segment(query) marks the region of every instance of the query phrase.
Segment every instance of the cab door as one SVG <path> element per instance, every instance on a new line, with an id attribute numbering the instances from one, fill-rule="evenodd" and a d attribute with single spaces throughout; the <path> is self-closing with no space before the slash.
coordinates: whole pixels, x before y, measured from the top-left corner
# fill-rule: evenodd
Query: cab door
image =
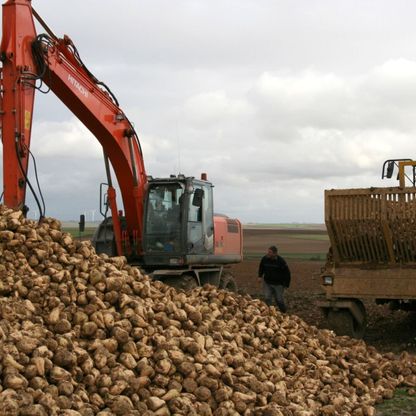
<path id="1" fill-rule="evenodd" d="M 194 186 L 194 192 L 190 199 L 188 218 L 188 254 L 212 254 L 214 250 L 214 234 L 213 213 L 212 186 L 209 184 L 199 184 Z"/>

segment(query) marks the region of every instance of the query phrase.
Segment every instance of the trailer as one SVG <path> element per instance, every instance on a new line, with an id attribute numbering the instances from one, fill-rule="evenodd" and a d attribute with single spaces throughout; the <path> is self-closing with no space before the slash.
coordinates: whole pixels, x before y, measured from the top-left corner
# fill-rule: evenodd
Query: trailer
<path id="1" fill-rule="evenodd" d="M 325 265 L 322 270 L 320 278 L 325 294 L 325 300 L 319 301 L 318 305 L 323 311 L 330 328 L 340 335 L 347 335 L 360 338 L 364 335 L 367 319 L 363 300 L 371 299 L 380 304 L 389 303 L 392 309 L 416 310 L 416 211 L 415 162 L 407 160 L 389 160 L 383 165 L 383 177 L 392 177 L 394 164 L 399 167 L 399 177 L 400 183 L 398 187 L 333 190 L 325 190 L 325 222 L 330 241 L 330 247 Z M 404 169 L 410 165 L 413 169 L 412 187 L 404 186 L 406 177 Z"/>

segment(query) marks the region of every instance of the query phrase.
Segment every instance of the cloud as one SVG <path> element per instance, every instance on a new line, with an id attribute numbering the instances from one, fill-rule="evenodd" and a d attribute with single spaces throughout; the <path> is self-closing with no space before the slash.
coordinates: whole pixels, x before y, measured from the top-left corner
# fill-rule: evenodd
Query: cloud
<path id="1" fill-rule="evenodd" d="M 400 60 L 383 63 L 353 78 L 311 70 L 276 73 L 264 72 L 247 82 L 247 88 L 236 93 L 227 89 L 202 91 L 182 97 L 180 102 L 168 104 L 157 116 L 152 109 L 146 109 L 151 121 L 146 130 L 153 133 L 139 133 L 143 148 L 147 173 L 157 178 L 179 172 L 198 177 L 204 171 L 213 180 L 217 194 L 216 205 L 224 212 L 228 211 L 248 221 L 274 220 L 321 221 L 323 217 L 323 190 L 328 187 L 371 186 L 379 183 L 381 164 L 387 158 L 412 156 L 412 140 L 416 126 L 413 120 L 414 102 L 394 92 L 401 86 L 403 75 L 412 86 L 416 63 L 412 61 Z M 75 117 L 63 122 L 50 121 L 37 123 L 33 141 L 33 149 L 42 162 L 44 180 L 49 194 L 57 197 L 63 189 L 69 190 L 73 202 L 86 192 L 94 194 L 93 186 L 85 184 L 99 180 L 102 155 L 101 147 Z M 133 108 L 132 121 L 143 119 L 140 108 Z M 56 168 L 65 178 L 54 184 Z M 82 175 L 74 167 L 85 163 Z M 311 207 L 303 212 L 305 206 Z"/>
<path id="2" fill-rule="evenodd" d="M 242 95 L 213 92 L 201 93 L 184 101 L 182 112 L 185 116 L 187 129 L 183 130 L 182 159 L 190 172 L 206 169 L 215 182 L 217 192 L 220 187 L 227 189 L 219 203 L 230 200 L 237 201 L 238 209 L 247 220 L 252 216 L 258 219 L 264 216 L 283 216 L 290 221 L 290 214 L 300 222 L 302 218 L 323 218 L 323 189 L 337 187 L 364 187 L 388 184 L 380 181 L 381 164 L 388 158 L 411 157 L 415 124 L 412 117 L 414 104 L 412 100 L 404 100 L 400 94 L 393 94 L 403 74 L 408 74 L 409 83 L 416 63 L 409 61 L 399 60 L 387 62 L 355 77 L 345 77 L 308 70 L 297 73 L 264 73 L 252 81 L 252 86 Z M 302 214 L 302 209 L 309 199 L 312 209 Z M 230 210 L 237 211 L 229 202 Z M 281 205 L 281 210 L 270 209 Z M 311 194 L 311 189 L 320 190 Z"/>
<path id="3" fill-rule="evenodd" d="M 40 157 L 44 157 L 53 158 L 58 156 L 68 158 L 76 158 L 81 160 L 86 159 L 102 159 L 102 149 L 98 142 L 94 137 L 81 122 L 73 117 L 67 121 L 62 122 L 50 121 L 43 121 L 35 123 L 35 127 L 32 133 L 33 138 L 32 145 L 32 151 Z"/>
<path id="4" fill-rule="evenodd" d="M 134 0 L 73 2 L 37 0 L 35 7 L 57 34 L 68 33 L 78 47 L 84 62 L 98 78 L 109 85 L 138 131 L 143 148 L 147 172 L 157 178 L 180 172 L 194 177 L 205 171 L 215 184 L 215 204 L 218 209 L 247 221 L 323 221 L 323 189 L 339 187 L 363 187 L 381 184 L 379 177 L 383 160 L 394 157 L 412 157 L 416 125 L 416 61 L 411 59 L 414 55 L 414 25 L 412 20 L 416 7 L 403 0 L 394 3 L 382 0 L 374 7 L 354 1 L 344 3 L 327 1 L 307 2 L 259 0 L 203 1 Z M 37 99 L 31 151 L 37 156 L 41 181 L 53 215 L 65 218 L 77 217 L 78 211 L 98 206 L 98 182 L 105 180 L 101 149 L 98 143 L 58 100 L 48 96 Z"/>
<path id="5" fill-rule="evenodd" d="M 197 129 L 208 128 L 213 125 L 226 124 L 236 119 L 241 119 L 251 115 L 252 109 L 247 101 L 227 96 L 226 91 L 212 91 L 192 96 L 186 100 L 182 109 L 186 123 Z"/>
<path id="6" fill-rule="evenodd" d="M 344 78 L 330 74 L 323 74 L 313 71 L 289 74 L 278 74 L 264 73 L 252 81 L 253 87 L 242 97 L 234 97 L 224 93 L 202 93 L 187 99 L 182 108 L 188 128 L 192 128 L 194 137 L 188 136 L 189 150 L 192 142 L 197 142 L 201 158 L 229 164 L 235 169 L 239 166 L 245 166 L 245 171 L 251 175 L 273 173 L 280 177 L 297 172 L 296 177 L 325 176 L 340 176 L 352 170 L 374 169 L 381 159 L 396 151 L 408 151 L 411 136 L 416 125 L 410 117 L 405 124 L 396 117 L 398 106 L 404 114 L 411 114 L 414 106 L 412 101 L 393 100 L 388 91 L 394 90 L 394 84 L 402 71 L 411 71 L 415 63 L 400 61 L 397 66 L 393 61 L 373 69 L 370 73 L 352 78 Z M 380 123 L 373 123 L 375 113 Z M 394 77 L 394 68 L 398 69 L 399 75 Z M 379 74 L 376 83 L 373 74 Z M 213 149 L 212 143 L 221 145 Z M 280 175 L 278 167 L 284 167 Z M 390 68 L 387 72 L 379 69 Z"/>

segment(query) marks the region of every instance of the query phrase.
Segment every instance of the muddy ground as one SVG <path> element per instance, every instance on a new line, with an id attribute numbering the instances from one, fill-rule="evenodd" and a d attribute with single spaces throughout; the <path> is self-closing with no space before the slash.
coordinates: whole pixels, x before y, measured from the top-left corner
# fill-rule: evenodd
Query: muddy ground
<path id="1" fill-rule="evenodd" d="M 257 281 L 257 273 L 259 261 L 265 250 L 272 244 L 277 245 L 281 254 L 286 258 L 292 273 L 292 284 L 285 294 L 288 306 L 288 313 L 298 315 L 307 323 L 321 328 L 325 327 L 325 320 L 316 304 L 317 300 L 323 297 L 318 276 L 321 268 L 324 264 L 323 260 L 317 261 L 307 260 L 314 258 L 327 251 L 329 243 L 324 229 L 301 230 L 297 229 L 270 230 L 258 229 L 244 229 L 244 250 L 246 257 L 243 263 L 232 266 L 234 276 L 241 291 L 261 298 L 261 288 Z M 398 353 L 405 350 L 416 354 L 416 313 L 397 311 L 392 311 L 385 305 L 376 305 L 371 301 L 365 301 L 368 317 L 368 325 L 364 341 L 374 346 L 379 350 L 384 352 L 391 351 Z M 300 252 L 302 259 L 294 259 Z"/>

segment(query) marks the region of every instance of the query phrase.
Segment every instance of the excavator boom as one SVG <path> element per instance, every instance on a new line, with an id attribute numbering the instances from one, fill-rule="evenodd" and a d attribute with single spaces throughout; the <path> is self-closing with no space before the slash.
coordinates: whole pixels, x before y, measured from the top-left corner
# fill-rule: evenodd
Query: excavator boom
<path id="1" fill-rule="evenodd" d="M 121 230 L 120 215 L 116 202 L 115 190 L 112 184 L 109 168 L 107 171 L 109 184 L 108 197 L 112 215 L 114 232 L 118 254 L 131 254 L 122 249 L 123 241 L 128 242 L 125 247 L 135 247 L 136 254 L 140 254 L 143 225 L 143 205 L 144 191 L 147 181 L 142 152 L 137 134 L 112 93 L 92 75 L 83 63 L 75 46 L 67 36 L 60 40 L 46 28 L 47 34 L 36 35 L 33 15 L 38 16 L 32 8 L 30 0 L 9 0 L 3 6 L 3 34 L 1 46 L 1 55 L 3 64 L 2 75 L 2 114 L 4 197 L 5 204 L 14 209 L 24 209 L 27 180 L 28 160 L 35 88 L 39 82 L 45 83 L 55 94 L 91 132 L 102 145 L 106 160 L 111 162 L 120 188 L 126 219 L 126 230 Z"/>

